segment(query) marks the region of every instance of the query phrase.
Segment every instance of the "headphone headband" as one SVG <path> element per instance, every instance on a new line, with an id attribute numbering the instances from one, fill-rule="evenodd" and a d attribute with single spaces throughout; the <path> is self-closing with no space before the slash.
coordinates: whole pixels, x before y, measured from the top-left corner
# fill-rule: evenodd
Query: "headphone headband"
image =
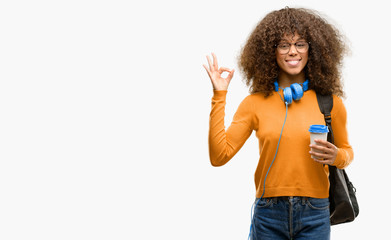
<path id="1" fill-rule="evenodd" d="M 309 85 L 309 81 L 308 79 L 303 83 L 294 83 L 289 86 L 291 87 L 282 88 L 283 90 L 284 98 L 284 102 L 290 104 L 292 103 L 292 99 L 295 100 L 299 100 L 303 96 L 304 92 L 308 90 Z M 274 82 L 275 90 L 277 92 L 278 92 L 280 88 L 277 81 Z"/>

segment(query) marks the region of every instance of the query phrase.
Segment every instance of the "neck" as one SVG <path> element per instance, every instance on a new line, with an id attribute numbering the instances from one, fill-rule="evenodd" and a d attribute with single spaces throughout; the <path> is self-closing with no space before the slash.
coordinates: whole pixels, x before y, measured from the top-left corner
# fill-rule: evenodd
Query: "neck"
<path id="1" fill-rule="evenodd" d="M 279 76 L 278 77 L 278 83 L 281 88 L 285 88 L 290 86 L 291 84 L 296 83 L 303 83 L 305 80 L 305 76 L 304 72 L 302 72 L 296 75 L 287 75 L 286 73 L 280 72 Z"/>

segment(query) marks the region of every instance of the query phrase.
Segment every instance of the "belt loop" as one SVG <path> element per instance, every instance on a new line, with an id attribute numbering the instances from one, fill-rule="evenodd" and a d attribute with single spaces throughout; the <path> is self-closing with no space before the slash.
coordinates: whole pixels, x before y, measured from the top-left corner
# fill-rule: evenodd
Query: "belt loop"
<path id="1" fill-rule="evenodd" d="M 304 197 L 300 198 L 302 199 L 302 205 L 305 205 L 308 199 L 308 197 Z"/>

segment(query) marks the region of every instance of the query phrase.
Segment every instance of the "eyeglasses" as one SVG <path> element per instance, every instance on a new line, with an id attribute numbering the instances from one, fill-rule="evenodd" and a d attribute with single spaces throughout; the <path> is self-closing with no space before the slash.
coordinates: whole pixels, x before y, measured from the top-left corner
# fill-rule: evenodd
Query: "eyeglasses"
<path id="1" fill-rule="evenodd" d="M 289 53 L 292 44 L 293 45 L 294 45 L 297 51 L 297 52 L 301 53 L 305 53 L 309 48 L 309 43 L 308 43 L 304 41 L 300 41 L 293 44 L 291 43 L 286 43 L 286 42 L 275 45 L 277 49 L 280 54 L 285 54 Z"/>

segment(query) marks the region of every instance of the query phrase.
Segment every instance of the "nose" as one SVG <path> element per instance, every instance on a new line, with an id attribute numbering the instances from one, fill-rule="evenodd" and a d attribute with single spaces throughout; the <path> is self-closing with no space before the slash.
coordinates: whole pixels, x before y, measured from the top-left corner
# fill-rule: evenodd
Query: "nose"
<path id="1" fill-rule="evenodd" d="M 291 44 L 289 50 L 288 54 L 291 55 L 297 54 L 297 50 L 295 45 L 293 44 Z"/>

